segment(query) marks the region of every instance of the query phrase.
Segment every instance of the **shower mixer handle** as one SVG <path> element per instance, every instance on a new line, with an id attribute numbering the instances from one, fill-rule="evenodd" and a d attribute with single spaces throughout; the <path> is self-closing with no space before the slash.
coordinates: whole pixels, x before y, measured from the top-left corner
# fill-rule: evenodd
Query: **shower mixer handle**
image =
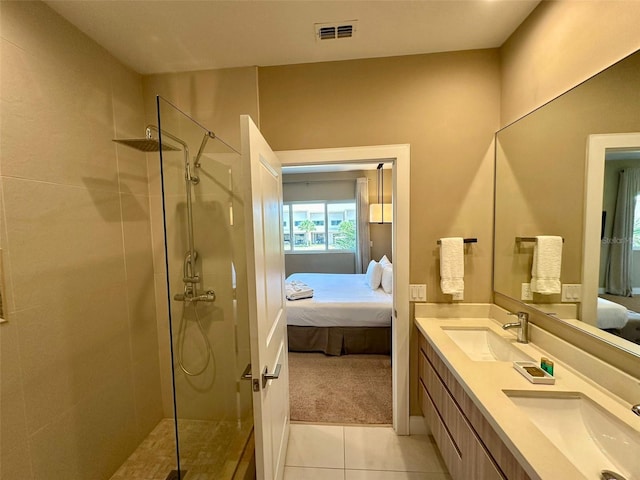
<path id="1" fill-rule="evenodd" d="M 197 301 L 210 302 L 215 302 L 216 298 L 215 292 L 212 290 L 208 290 L 203 294 L 199 295 L 196 297 Z"/>
<path id="2" fill-rule="evenodd" d="M 174 300 L 179 301 L 190 303 L 204 302 L 211 303 L 215 302 L 216 298 L 215 292 L 212 290 L 208 290 L 203 294 L 195 296 L 187 294 L 182 293 L 174 295 Z"/>

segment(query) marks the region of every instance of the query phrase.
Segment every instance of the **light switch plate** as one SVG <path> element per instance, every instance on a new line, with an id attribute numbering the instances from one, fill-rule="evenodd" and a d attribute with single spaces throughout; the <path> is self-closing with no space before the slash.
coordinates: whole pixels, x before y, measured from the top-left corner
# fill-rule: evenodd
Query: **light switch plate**
<path id="1" fill-rule="evenodd" d="M 564 302 L 581 302 L 581 284 L 563 284 L 562 286 L 561 301 Z"/>
<path id="2" fill-rule="evenodd" d="M 531 284 L 529 283 L 522 283 L 521 286 L 521 300 L 525 300 L 529 301 L 533 300 L 533 293 L 531 290 Z"/>
<path id="3" fill-rule="evenodd" d="M 410 284 L 410 289 L 409 296 L 410 301 L 417 302 L 426 302 L 426 284 Z"/>

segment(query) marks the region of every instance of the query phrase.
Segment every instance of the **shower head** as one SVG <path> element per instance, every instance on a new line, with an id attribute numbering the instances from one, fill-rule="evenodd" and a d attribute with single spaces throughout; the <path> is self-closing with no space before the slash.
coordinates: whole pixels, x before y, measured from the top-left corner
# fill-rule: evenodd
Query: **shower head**
<path id="1" fill-rule="evenodd" d="M 130 147 L 144 152 L 155 152 L 160 150 L 160 144 L 159 140 L 151 138 L 142 138 L 138 139 L 114 139 L 113 141 Z M 165 151 L 178 151 L 179 149 L 170 145 L 163 143 L 161 148 Z"/>

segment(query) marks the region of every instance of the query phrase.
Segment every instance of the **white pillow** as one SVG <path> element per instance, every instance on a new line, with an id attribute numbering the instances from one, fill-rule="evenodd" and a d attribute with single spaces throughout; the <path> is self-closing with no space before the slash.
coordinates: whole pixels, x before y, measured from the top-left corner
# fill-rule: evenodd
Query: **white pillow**
<path id="1" fill-rule="evenodd" d="M 392 293 L 393 287 L 393 271 L 392 266 L 384 266 L 382 273 L 381 281 L 381 285 L 385 293 L 389 294 Z"/>
<path id="2" fill-rule="evenodd" d="M 383 268 L 387 266 L 392 266 L 392 264 L 390 260 L 388 259 L 386 255 L 383 255 L 379 262 L 383 267 Z"/>
<path id="3" fill-rule="evenodd" d="M 365 277 L 365 282 L 373 291 L 379 288 L 381 281 L 383 268 L 379 263 L 374 260 L 371 260 L 368 266 Z"/>

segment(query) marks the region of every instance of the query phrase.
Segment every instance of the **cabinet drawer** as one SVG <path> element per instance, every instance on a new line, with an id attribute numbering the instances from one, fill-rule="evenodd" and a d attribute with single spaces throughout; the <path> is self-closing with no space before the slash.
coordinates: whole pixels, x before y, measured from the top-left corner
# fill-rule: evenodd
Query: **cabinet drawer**
<path id="1" fill-rule="evenodd" d="M 452 439 L 422 383 L 420 383 L 418 392 L 419 402 L 424 416 L 451 476 L 455 480 L 462 479 L 463 465 L 463 460 L 459 450 Z"/>
<path id="2" fill-rule="evenodd" d="M 474 459 L 473 463 L 473 471 L 469 472 L 470 476 L 467 478 L 473 478 L 485 480 L 506 480 L 502 473 L 498 468 L 484 447 L 474 435 L 473 455 Z"/>
<path id="3" fill-rule="evenodd" d="M 451 436 L 459 450 L 464 438 L 470 433 L 470 429 L 466 423 L 462 413 L 439 377 L 425 356 L 421 353 L 420 358 L 420 378 L 441 418 L 447 426 Z"/>
<path id="4" fill-rule="evenodd" d="M 424 336 L 420 333 L 418 340 L 419 402 L 429 423 L 427 411 L 430 406 L 443 423 L 442 427 L 462 460 L 455 475 L 451 472 L 453 479 L 470 480 L 531 480 L 462 387 L 458 381 Z M 426 396 L 429 402 L 423 401 L 422 396 Z M 439 447 L 442 440 L 437 439 Z"/>

